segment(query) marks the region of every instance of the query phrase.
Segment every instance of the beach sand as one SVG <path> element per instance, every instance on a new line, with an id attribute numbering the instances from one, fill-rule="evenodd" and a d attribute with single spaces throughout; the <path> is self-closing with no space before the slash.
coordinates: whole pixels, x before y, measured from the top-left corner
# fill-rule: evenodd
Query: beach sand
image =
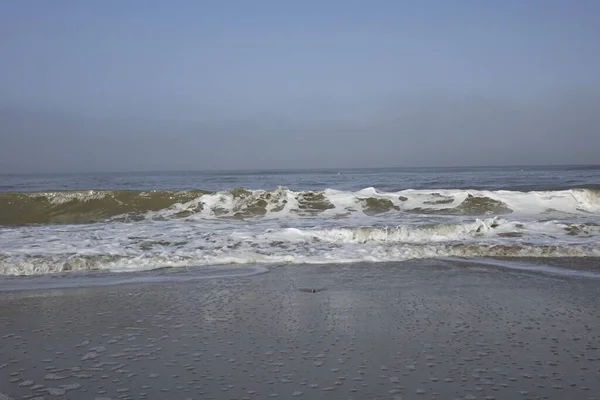
<path id="1" fill-rule="evenodd" d="M 141 283 L 103 285 L 112 279 L 127 282 L 126 275 L 88 278 L 104 284 L 94 287 L 0 292 L 0 398 L 83 399 L 263 399 L 589 399 L 600 398 L 600 279 L 594 277 L 596 261 L 581 270 L 590 272 L 591 276 L 572 276 L 549 271 L 518 270 L 475 262 L 421 260 L 401 263 L 332 265 L 293 265 L 270 268 L 266 273 L 245 276 L 215 277 L 215 270 L 193 269 L 148 273 Z M 85 281 L 61 277 L 44 281 L 57 287 Z M 29 278 L 30 287 L 40 282 Z M 231 270 L 243 274 L 243 267 Z"/>

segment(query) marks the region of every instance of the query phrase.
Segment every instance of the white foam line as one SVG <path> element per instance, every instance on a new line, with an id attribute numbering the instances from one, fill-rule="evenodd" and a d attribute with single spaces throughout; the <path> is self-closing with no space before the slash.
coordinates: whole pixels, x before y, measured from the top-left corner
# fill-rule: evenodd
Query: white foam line
<path id="1" fill-rule="evenodd" d="M 493 259 L 475 258 L 445 257 L 444 259 L 451 261 L 471 262 L 475 262 L 480 264 L 503 267 L 511 269 L 531 271 L 540 272 L 563 276 L 577 277 L 597 279 L 600 279 L 600 273 L 562 268 L 552 266 L 543 264 L 537 264 L 513 261 L 509 261 Z"/>

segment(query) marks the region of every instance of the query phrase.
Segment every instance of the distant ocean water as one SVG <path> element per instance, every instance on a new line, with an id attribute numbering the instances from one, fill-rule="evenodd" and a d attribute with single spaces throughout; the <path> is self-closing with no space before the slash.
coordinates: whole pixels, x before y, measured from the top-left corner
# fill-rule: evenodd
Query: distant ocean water
<path id="1" fill-rule="evenodd" d="M 400 261 L 417 258 L 462 257 L 600 257 L 600 166 L 547 167 L 366 169 L 283 171 L 175 172 L 42 175 L 0 175 L 0 275 L 27 275 L 79 270 L 133 271 L 169 267 L 234 264 L 329 263 Z"/>

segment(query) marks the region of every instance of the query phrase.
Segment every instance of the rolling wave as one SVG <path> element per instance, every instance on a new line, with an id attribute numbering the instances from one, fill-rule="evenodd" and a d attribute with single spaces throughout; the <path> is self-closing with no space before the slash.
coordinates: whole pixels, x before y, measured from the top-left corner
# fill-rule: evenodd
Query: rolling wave
<path id="1" fill-rule="evenodd" d="M 210 192 L 199 190 L 176 191 L 158 190 L 153 191 L 109 190 L 34 192 L 10 192 L 0 193 L 0 225 L 65 224 L 151 220 L 164 220 L 185 218 L 250 220 L 268 218 L 303 217 L 343 218 L 352 215 L 373 216 L 388 213 L 404 213 L 428 215 L 454 215 L 479 216 L 521 213 L 541 214 L 555 211 L 574 214 L 600 212 L 600 189 L 578 188 L 556 191 L 534 191 L 528 192 L 449 189 L 432 191 L 428 190 L 406 190 L 395 192 L 382 192 L 369 188 L 354 192 L 332 190 L 294 191 L 281 187 L 273 190 L 252 190 L 241 188 L 219 192 Z"/>

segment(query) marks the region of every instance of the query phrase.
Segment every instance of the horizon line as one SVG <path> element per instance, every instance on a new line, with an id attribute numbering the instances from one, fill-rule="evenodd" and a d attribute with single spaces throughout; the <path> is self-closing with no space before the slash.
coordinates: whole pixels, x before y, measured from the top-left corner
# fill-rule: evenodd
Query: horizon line
<path id="1" fill-rule="evenodd" d="M 322 167 L 300 168 L 256 168 L 234 169 L 176 169 L 148 170 L 96 171 L 68 172 L 69 171 L 39 172 L 0 172 L 0 176 L 15 175 L 75 175 L 79 174 L 83 175 L 98 174 L 140 174 L 163 173 L 192 173 L 207 174 L 244 173 L 248 174 L 266 172 L 266 173 L 289 172 L 347 171 L 354 170 L 413 170 L 436 169 L 446 169 L 450 170 L 463 169 L 508 168 L 533 168 L 550 167 L 554 168 L 569 167 L 600 168 L 600 163 L 586 163 L 584 164 L 517 164 L 501 165 L 497 164 L 487 165 L 460 165 L 452 166 L 448 165 L 438 166 L 390 166 L 368 167 Z"/>

